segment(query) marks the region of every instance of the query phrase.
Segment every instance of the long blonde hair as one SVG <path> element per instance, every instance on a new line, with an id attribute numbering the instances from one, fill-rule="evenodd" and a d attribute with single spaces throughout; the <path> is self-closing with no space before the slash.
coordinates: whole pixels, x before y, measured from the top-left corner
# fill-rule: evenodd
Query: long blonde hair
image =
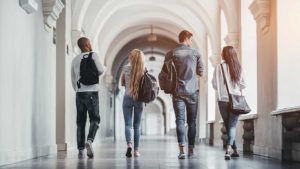
<path id="1" fill-rule="evenodd" d="M 131 73 L 129 87 L 129 95 L 133 97 L 134 100 L 137 100 L 140 80 L 144 73 L 144 54 L 141 50 L 137 49 L 135 49 L 130 52 L 129 61 L 131 65 Z"/>

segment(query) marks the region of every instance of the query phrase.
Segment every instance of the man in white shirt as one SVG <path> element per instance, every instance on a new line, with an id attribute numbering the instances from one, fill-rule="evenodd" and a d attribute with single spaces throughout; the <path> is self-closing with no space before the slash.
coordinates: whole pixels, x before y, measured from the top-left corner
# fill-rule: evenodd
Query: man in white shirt
<path id="1" fill-rule="evenodd" d="M 78 55 L 73 59 L 72 63 L 71 72 L 72 86 L 76 93 L 77 121 L 76 119 L 77 127 L 77 146 L 79 151 L 78 156 L 79 158 L 83 158 L 84 156 L 83 152 L 86 147 L 87 150 L 87 156 L 92 159 L 94 155 L 92 145 L 100 122 L 99 107 L 99 100 L 98 96 L 99 84 L 99 76 L 104 72 L 102 64 L 100 62 L 98 55 L 92 51 L 91 43 L 88 38 L 82 37 L 77 42 L 78 46 L 81 50 L 82 53 Z M 87 142 L 85 142 L 85 128 L 87 116 L 88 111 L 90 121 L 89 134 L 88 132 Z"/>

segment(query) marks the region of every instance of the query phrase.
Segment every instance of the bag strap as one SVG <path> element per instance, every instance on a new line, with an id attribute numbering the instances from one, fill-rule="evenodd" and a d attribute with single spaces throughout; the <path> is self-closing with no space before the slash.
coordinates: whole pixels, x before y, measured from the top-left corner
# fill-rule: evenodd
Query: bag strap
<path id="1" fill-rule="evenodd" d="M 89 56 L 86 58 L 92 58 L 92 56 L 93 52 L 89 52 L 91 53 L 83 55 L 83 58 L 87 55 Z"/>
<path id="2" fill-rule="evenodd" d="M 92 58 L 93 52 L 91 52 L 88 54 L 88 58 Z"/>
<path id="3" fill-rule="evenodd" d="M 231 98 L 231 94 L 230 96 L 228 85 L 224 71 L 224 67 L 223 67 L 222 63 L 220 64 L 223 76 L 226 88 L 228 95 L 230 101 Z"/>
<path id="4" fill-rule="evenodd" d="M 226 86 L 226 90 L 227 88 L 228 96 L 229 94 L 230 96 L 229 91 L 227 80 L 224 72 L 224 68 L 222 64 L 220 64 L 222 71 L 223 76 Z M 240 88 L 241 96 L 243 96 L 243 93 L 241 88 L 239 87 Z"/>

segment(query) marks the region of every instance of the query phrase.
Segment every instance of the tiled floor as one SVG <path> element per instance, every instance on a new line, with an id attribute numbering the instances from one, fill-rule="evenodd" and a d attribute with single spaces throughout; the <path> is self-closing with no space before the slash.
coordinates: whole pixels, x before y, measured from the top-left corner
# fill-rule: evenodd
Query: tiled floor
<path id="1" fill-rule="evenodd" d="M 282 163 L 281 161 L 258 156 L 246 155 L 242 155 L 240 158 L 229 161 L 225 161 L 223 157 L 223 151 L 218 148 L 201 145 L 196 146 L 197 157 L 193 159 L 177 160 L 177 152 L 178 154 L 176 139 L 164 137 L 155 139 L 145 138 L 141 141 L 141 146 L 140 151 L 142 155 L 141 157 L 128 159 L 125 158 L 126 145 L 124 141 L 120 141 L 116 143 L 109 142 L 103 143 L 97 149 L 95 148 L 95 159 L 77 159 L 77 151 L 71 151 L 67 153 L 61 152 L 56 155 L 49 156 L 30 160 L 11 165 L 3 166 L 0 169 L 8 168 L 11 169 L 124 169 L 179 169 L 195 168 L 198 169 L 300 169 L 300 163 L 286 162 Z"/>

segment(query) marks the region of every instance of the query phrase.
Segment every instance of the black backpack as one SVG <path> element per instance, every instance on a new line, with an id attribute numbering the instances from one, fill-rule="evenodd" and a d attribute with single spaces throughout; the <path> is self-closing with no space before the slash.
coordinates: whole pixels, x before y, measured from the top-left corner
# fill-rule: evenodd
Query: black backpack
<path id="1" fill-rule="evenodd" d="M 159 88 L 158 87 L 156 78 L 153 75 L 149 74 L 147 70 L 145 70 L 144 74 L 140 80 L 138 96 L 138 101 L 145 102 L 143 103 L 148 103 L 155 100 L 159 92 Z"/>
<path id="2" fill-rule="evenodd" d="M 92 53 L 91 51 L 88 55 L 88 57 L 84 57 L 86 56 L 85 54 L 81 60 L 80 67 L 80 78 L 78 82 L 77 83 L 79 89 L 80 87 L 80 83 L 84 84 L 85 85 L 91 85 L 98 84 L 99 82 L 99 75 L 100 75 L 95 63 L 94 59 L 92 57 Z"/>
<path id="3" fill-rule="evenodd" d="M 173 53 L 173 56 L 168 60 L 164 62 L 161 72 L 160 72 L 158 77 L 159 79 L 159 83 L 161 90 L 165 90 L 163 91 L 167 94 L 174 94 L 175 91 L 177 86 L 177 73 L 175 65 L 173 61 L 174 55 Z"/>

